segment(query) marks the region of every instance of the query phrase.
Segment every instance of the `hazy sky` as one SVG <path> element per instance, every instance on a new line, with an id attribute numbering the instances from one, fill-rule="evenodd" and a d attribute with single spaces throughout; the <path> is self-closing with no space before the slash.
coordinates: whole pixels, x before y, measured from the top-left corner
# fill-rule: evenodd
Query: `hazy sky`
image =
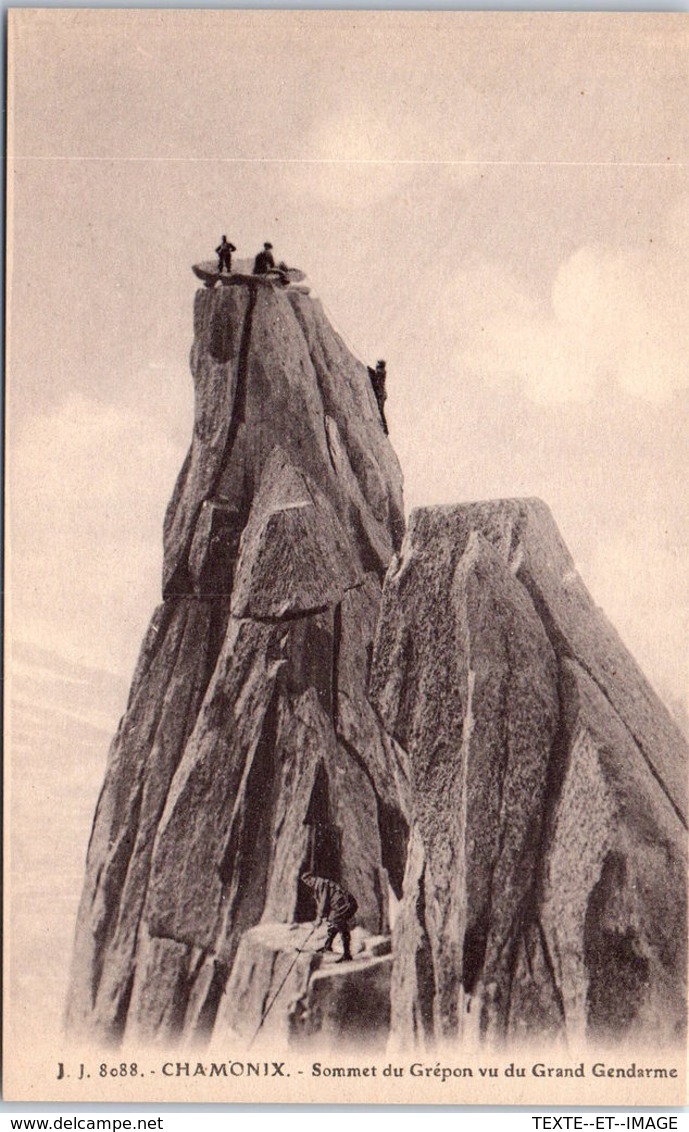
<path id="1" fill-rule="evenodd" d="M 9 377 L 12 632 L 18 637 L 128 675 L 159 592 L 162 515 L 191 436 L 192 262 L 209 257 L 224 231 L 244 256 L 270 238 L 278 257 L 304 268 L 338 330 L 363 361 L 387 358 L 391 437 L 405 473 L 407 505 L 529 494 L 547 501 L 596 601 L 604 608 L 662 695 L 687 704 L 689 624 L 687 491 L 689 392 L 687 317 L 689 187 L 687 181 L 689 15 L 202 12 L 14 9 L 10 14 L 11 89 L 9 282 L 11 287 Z"/>

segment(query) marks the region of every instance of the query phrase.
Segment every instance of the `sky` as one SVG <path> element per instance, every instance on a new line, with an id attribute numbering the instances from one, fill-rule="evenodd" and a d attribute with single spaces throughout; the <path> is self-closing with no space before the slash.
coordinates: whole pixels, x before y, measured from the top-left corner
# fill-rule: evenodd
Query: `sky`
<path id="1" fill-rule="evenodd" d="M 223 231 L 244 257 L 271 240 L 278 258 L 303 268 L 337 330 L 363 362 L 387 359 L 389 436 L 404 468 L 406 507 L 531 494 L 546 500 L 588 586 L 673 712 L 686 714 L 689 685 L 689 531 L 686 502 L 689 422 L 688 257 L 689 16 L 681 14 L 262 12 L 13 9 L 10 13 L 8 412 L 10 628 L 15 637 L 128 678 L 160 590 L 163 513 L 191 437 L 194 394 L 187 361 L 192 340 L 193 262 L 211 257 Z"/>

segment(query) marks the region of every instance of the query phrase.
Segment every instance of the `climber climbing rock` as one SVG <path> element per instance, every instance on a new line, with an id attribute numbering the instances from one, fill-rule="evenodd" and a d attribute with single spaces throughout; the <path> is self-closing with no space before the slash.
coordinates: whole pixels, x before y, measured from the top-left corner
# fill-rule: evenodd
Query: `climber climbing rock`
<path id="1" fill-rule="evenodd" d="M 263 246 L 263 250 L 259 252 L 255 258 L 253 273 L 261 275 L 266 274 L 276 266 L 272 252 L 273 245 L 267 241 Z"/>
<path id="2" fill-rule="evenodd" d="M 353 895 L 334 881 L 305 872 L 301 877 L 302 882 L 312 890 L 317 909 L 317 926 L 326 918 L 328 925 L 326 941 L 319 951 L 325 953 L 333 950 L 333 943 L 337 934 L 342 935 L 343 947 L 343 954 L 337 962 L 348 961 L 352 959 L 350 946 L 351 942 L 350 921 L 357 909 L 357 902 Z"/>
<path id="3" fill-rule="evenodd" d="M 384 411 L 384 405 L 387 397 L 386 388 L 386 362 L 383 360 L 377 360 L 375 369 L 369 366 L 367 367 L 371 383 L 376 400 L 382 423 L 385 434 L 388 435 L 388 427 Z"/>
<path id="4" fill-rule="evenodd" d="M 229 274 L 232 269 L 232 253 L 236 251 L 235 247 L 232 243 L 228 242 L 225 234 L 223 234 L 220 245 L 215 249 L 218 256 L 218 270 L 221 274 L 224 270 Z"/>

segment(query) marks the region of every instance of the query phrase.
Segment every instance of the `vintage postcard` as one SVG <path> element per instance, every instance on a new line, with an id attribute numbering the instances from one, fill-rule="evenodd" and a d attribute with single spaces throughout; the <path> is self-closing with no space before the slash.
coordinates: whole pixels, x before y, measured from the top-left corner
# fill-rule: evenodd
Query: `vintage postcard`
<path id="1" fill-rule="evenodd" d="M 686 847 L 689 391 L 687 289 L 689 16 L 678 14 L 335 12 L 14 9 L 9 12 L 5 1002 L 5 1091 L 7 1100 L 677 1105 L 686 1100 Z"/>

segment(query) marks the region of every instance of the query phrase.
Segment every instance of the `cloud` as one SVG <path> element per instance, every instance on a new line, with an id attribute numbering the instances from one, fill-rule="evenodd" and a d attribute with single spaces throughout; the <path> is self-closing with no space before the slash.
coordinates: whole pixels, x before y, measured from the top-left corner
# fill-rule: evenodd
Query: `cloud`
<path id="1" fill-rule="evenodd" d="M 308 183 L 311 190 L 327 203 L 346 209 L 364 209 L 393 195 L 405 194 L 418 176 L 432 169 L 434 176 L 450 176 L 455 184 L 477 177 L 477 167 L 442 163 L 449 153 L 438 151 L 439 136 L 436 124 L 416 108 L 412 115 L 390 99 L 379 99 L 375 104 L 362 97 L 349 97 L 313 124 L 306 136 L 305 149 L 308 162 L 297 167 L 300 184 Z M 465 138 L 458 137 L 451 152 L 456 161 L 468 160 L 471 156 Z"/>
<path id="2" fill-rule="evenodd" d="M 644 247 L 614 249 L 601 246 L 582 246 L 563 261 L 551 281 L 548 305 L 539 305 L 525 287 L 514 280 L 504 279 L 499 266 L 483 264 L 454 283 L 465 293 L 474 294 L 473 308 L 477 321 L 458 361 L 493 383 L 522 383 L 528 396 L 539 403 L 587 401 L 605 384 L 614 381 L 628 394 L 655 403 L 667 402 L 676 390 L 687 386 L 689 370 L 689 337 L 686 330 L 685 301 L 689 286 L 689 262 L 679 240 L 661 239 Z"/>

